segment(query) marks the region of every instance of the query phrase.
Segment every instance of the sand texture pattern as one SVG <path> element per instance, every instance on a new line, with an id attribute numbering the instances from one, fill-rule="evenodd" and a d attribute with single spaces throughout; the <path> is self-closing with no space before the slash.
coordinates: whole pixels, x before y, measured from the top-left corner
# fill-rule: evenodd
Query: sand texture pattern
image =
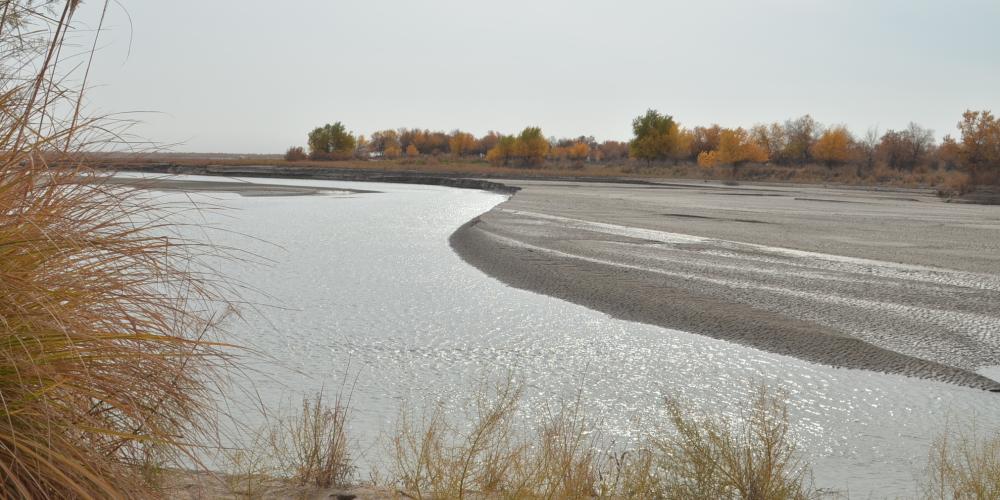
<path id="1" fill-rule="evenodd" d="M 565 299 L 621 318 L 683 330 L 829 365 L 922 377 L 999 392 L 1000 383 L 976 373 L 977 368 L 1000 365 L 1000 207 L 947 204 L 921 191 L 876 191 L 794 186 L 728 186 L 697 183 L 666 183 L 652 186 L 532 181 L 516 181 L 522 191 L 500 206 L 463 226 L 451 237 L 451 245 L 465 260 L 510 285 Z"/>

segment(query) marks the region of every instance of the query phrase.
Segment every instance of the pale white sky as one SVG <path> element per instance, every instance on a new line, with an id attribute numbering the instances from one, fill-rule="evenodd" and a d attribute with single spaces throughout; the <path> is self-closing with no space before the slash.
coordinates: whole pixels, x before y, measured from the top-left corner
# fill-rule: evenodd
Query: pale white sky
<path id="1" fill-rule="evenodd" d="M 153 111 L 134 132 L 162 143 L 179 143 L 177 151 L 281 153 L 290 145 L 305 145 L 305 134 L 315 126 L 340 120 L 357 133 L 400 127 L 512 132 L 536 124 L 549 136 L 595 135 L 598 139 L 628 139 L 631 119 L 651 107 L 670 114 L 686 126 L 713 123 L 734 126 L 788 119 L 807 113 L 826 124 L 844 123 L 859 134 L 871 126 L 902 128 L 911 120 L 935 130 L 938 137 L 951 133 L 965 108 L 1000 110 L 1000 0 L 712 0 L 690 1 L 640 0 L 597 1 L 587 0 L 284 0 L 124 0 L 111 6 L 94 70 L 88 104 L 91 112 Z M 96 24 L 102 1 L 88 0 L 77 17 L 81 27 Z"/>

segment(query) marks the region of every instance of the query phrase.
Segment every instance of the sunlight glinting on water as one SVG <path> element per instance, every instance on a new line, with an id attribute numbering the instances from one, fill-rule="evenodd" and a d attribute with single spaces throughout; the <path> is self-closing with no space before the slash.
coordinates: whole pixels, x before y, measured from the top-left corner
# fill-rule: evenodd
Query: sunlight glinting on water
<path id="1" fill-rule="evenodd" d="M 243 198 L 233 195 L 162 195 L 170 201 L 209 199 L 233 208 L 223 214 L 209 213 L 204 216 L 221 231 L 209 233 L 216 244 L 239 246 L 274 261 L 272 265 L 228 262 L 221 270 L 272 296 L 261 315 L 248 314 L 246 322 L 234 326 L 237 343 L 252 346 L 268 356 L 251 364 L 262 371 L 253 382 L 265 405 L 278 407 L 322 389 L 335 393 L 346 375 L 353 388 L 354 432 L 368 463 L 379 463 L 382 446 L 371 444 L 391 430 L 402 402 L 427 409 L 440 400 L 450 412 L 463 412 L 477 383 L 512 373 L 525 383 L 525 417 L 540 418 L 546 407 L 577 396 L 603 436 L 622 445 L 662 425 L 662 398 L 672 394 L 709 411 L 737 416 L 742 402 L 758 381 L 787 391 L 795 435 L 813 468 L 817 486 L 845 490 L 858 497 L 913 494 L 931 440 L 946 422 L 975 417 L 982 426 L 1000 427 L 1000 399 L 995 394 L 937 382 L 822 366 L 692 334 L 614 319 L 571 303 L 506 286 L 461 261 L 449 247 L 448 236 L 462 224 L 505 200 L 503 196 L 470 190 L 404 185 L 298 181 L 304 183 L 381 191 L 373 194 Z M 266 245 L 246 236 L 256 237 L 280 246 Z M 297 183 L 268 178 L 267 183 Z"/>

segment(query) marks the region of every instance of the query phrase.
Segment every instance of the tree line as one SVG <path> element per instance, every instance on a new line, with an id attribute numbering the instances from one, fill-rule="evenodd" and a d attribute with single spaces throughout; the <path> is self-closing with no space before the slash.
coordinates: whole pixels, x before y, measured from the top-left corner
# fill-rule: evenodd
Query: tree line
<path id="1" fill-rule="evenodd" d="M 606 141 L 599 143 L 591 135 L 570 139 L 546 138 L 539 127 L 527 127 L 518 134 L 507 135 L 492 131 L 480 137 L 457 129 L 450 133 L 414 128 L 387 129 L 375 132 L 368 136 L 353 134 L 340 122 L 316 128 L 308 134 L 308 150 L 302 147 L 290 147 L 285 154 L 287 160 L 395 159 L 445 155 L 457 158 L 472 158 L 485 159 L 496 164 L 531 167 L 538 167 L 548 160 L 588 161 L 592 162 L 622 160 L 629 158 L 628 142 Z"/>
<path id="2" fill-rule="evenodd" d="M 446 155 L 456 158 L 484 159 L 496 165 L 531 168 L 550 162 L 595 163 L 631 160 L 654 164 L 693 162 L 704 168 L 729 167 L 734 175 L 742 165 L 763 164 L 788 166 L 823 165 L 830 169 L 847 165 L 855 166 L 860 177 L 879 166 L 902 171 L 912 171 L 919 167 L 962 169 L 977 183 L 1000 183 L 1000 121 L 989 111 L 966 111 L 957 125 L 958 136 L 946 135 L 938 144 L 932 131 L 913 122 L 902 130 L 869 130 L 857 136 L 842 125 L 823 125 L 808 114 L 798 118 L 744 128 L 729 128 L 718 125 L 684 127 L 671 116 L 654 110 L 649 110 L 632 121 L 633 137 L 629 142 L 595 140 L 592 136 L 558 139 L 545 136 L 539 127 L 527 127 L 517 134 L 503 134 L 491 131 L 480 137 L 457 129 L 449 133 L 416 128 L 389 129 L 375 132 L 368 137 L 355 135 L 339 122 L 318 127 L 308 134 L 308 153 L 301 147 L 290 148 L 286 154 L 288 160 L 307 159 L 323 160 L 384 158 L 388 159 Z"/>

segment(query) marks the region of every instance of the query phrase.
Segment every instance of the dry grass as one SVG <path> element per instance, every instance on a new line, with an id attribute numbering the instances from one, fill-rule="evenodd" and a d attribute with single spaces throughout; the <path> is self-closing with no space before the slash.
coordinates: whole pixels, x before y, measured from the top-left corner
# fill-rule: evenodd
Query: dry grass
<path id="1" fill-rule="evenodd" d="M 520 387 L 509 379 L 491 392 L 479 390 L 472 414 L 457 422 L 448 420 L 440 408 L 418 423 L 404 415 L 400 421 L 400 428 L 393 439 L 394 475 L 397 486 L 408 496 L 424 499 L 499 498 L 587 498 L 596 495 L 599 489 L 598 452 L 588 434 L 588 428 L 580 413 L 579 405 L 567 406 L 549 414 L 549 420 L 531 436 L 517 432 L 517 414 L 522 392 Z"/>
<path id="2" fill-rule="evenodd" d="M 674 399 L 667 400 L 667 413 L 674 432 L 653 440 L 651 461 L 654 469 L 654 479 L 632 488 L 644 487 L 656 498 L 725 499 L 805 499 L 817 496 L 808 485 L 808 468 L 798 461 L 794 444 L 789 435 L 789 422 L 783 394 L 772 395 L 761 386 L 735 422 L 718 415 L 697 414 Z"/>
<path id="3" fill-rule="evenodd" d="M 3 2 L 0 39 L 4 67 L 0 77 L 0 403 L 0 488 L 4 496 L 30 498 L 97 498 L 153 495 L 160 465 L 195 460 L 197 444 L 209 436 L 215 416 L 212 395 L 213 369 L 225 361 L 219 345 L 209 341 L 216 319 L 208 308 L 222 298 L 207 276 L 190 263 L 203 248 L 165 237 L 158 211 L 128 191 L 111 188 L 75 165 L 78 152 L 106 139 L 109 128 L 79 115 L 81 91 L 59 87 L 65 76 L 56 71 L 61 46 L 78 1 L 57 2 Z M 71 167 L 49 168 L 48 158 Z M 55 109 L 68 110 L 68 116 L 56 116 Z"/>
<path id="4" fill-rule="evenodd" d="M 331 406 L 326 403 L 322 395 L 317 395 L 312 399 L 303 399 L 301 411 L 295 417 L 279 419 L 276 428 L 272 430 L 269 442 L 273 459 L 278 463 L 279 475 L 290 478 L 299 485 L 311 485 L 321 488 L 349 485 L 353 480 L 356 469 L 351 455 L 350 442 L 347 431 L 350 413 L 349 401 L 338 397 Z"/>
<path id="5" fill-rule="evenodd" d="M 582 417 L 580 401 L 560 407 L 535 432 L 518 432 L 517 419 L 521 389 L 508 380 L 489 396 L 480 390 L 473 413 L 463 424 L 449 421 L 439 409 L 418 423 L 406 417 L 393 441 L 396 484 L 404 494 L 420 499 L 483 498 L 539 498 L 746 499 L 804 499 L 818 497 L 808 484 L 809 469 L 798 461 L 790 436 L 787 412 L 781 398 L 762 389 L 746 404 L 749 409 L 735 421 L 696 413 L 675 400 L 668 400 L 666 407 L 670 428 L 628 451 L 616 454 L 593 433 L 591 423 Z"/>
<path id="6" fill-rule="evenodd" d="M 184 265 L 195 250 L 162 235 L 147 206 L 132 199 L 130 194 L 103 187 L 95 180 L 81 182 L 76 171 L 53 171 L 23 163 L 26 155 L 7 152 L 0 164 L 0 395 L 0 462 L 6 489 L 31 497 L 59 491 L 83 496 L 99 491 L 141 490 L 128 466 L 145 463 L 153 450 L 190 448 L 192 433 L 212 418 L 207 373 L 222 356 L 217 345 L 207 340 L 214 323 L 209 313 L 195 308 L 220 298 L 199 274 Z"/>
<path id="7" fill-rule="evenodd" d="M 268 428 L 264 427 L 245 435 L 238 447 L 230 448 L 222 448 L 222 454 L 223 464 L 225 468 L 223 477 L 227 492 L 241 498 L 263 498 L 271 488 L 271 484 L 276 476 L 278 469 L 272 454 L 270 445 L 272 436 Z"/>
<path id="8" fill-rule="evenodd" d="M 986 435 L 973 425 L 959 430 L 949 430 L 941 434 L 935 441 L 930 452 L 924 492 L 925 498 L 936 500 L 983 500 L 1000 498 L 1000 434 Z"/>
<path id="9" fill-rule="evenodd" d="M 247 498 L 261 498 L 274 496 L 275 491 L 290 488 L 300 491 L 310 491 L 349 486 L 356 482 L 356 467 L 348 430 L 351 418 L 349 400 L 339 396 L 329 405 L 321 393 L 311 398 L 304 398 L 299 411 L 274 418 L 246 436 L 238 447 L 224 450 L 225 480 L 228 493 Z"/>

